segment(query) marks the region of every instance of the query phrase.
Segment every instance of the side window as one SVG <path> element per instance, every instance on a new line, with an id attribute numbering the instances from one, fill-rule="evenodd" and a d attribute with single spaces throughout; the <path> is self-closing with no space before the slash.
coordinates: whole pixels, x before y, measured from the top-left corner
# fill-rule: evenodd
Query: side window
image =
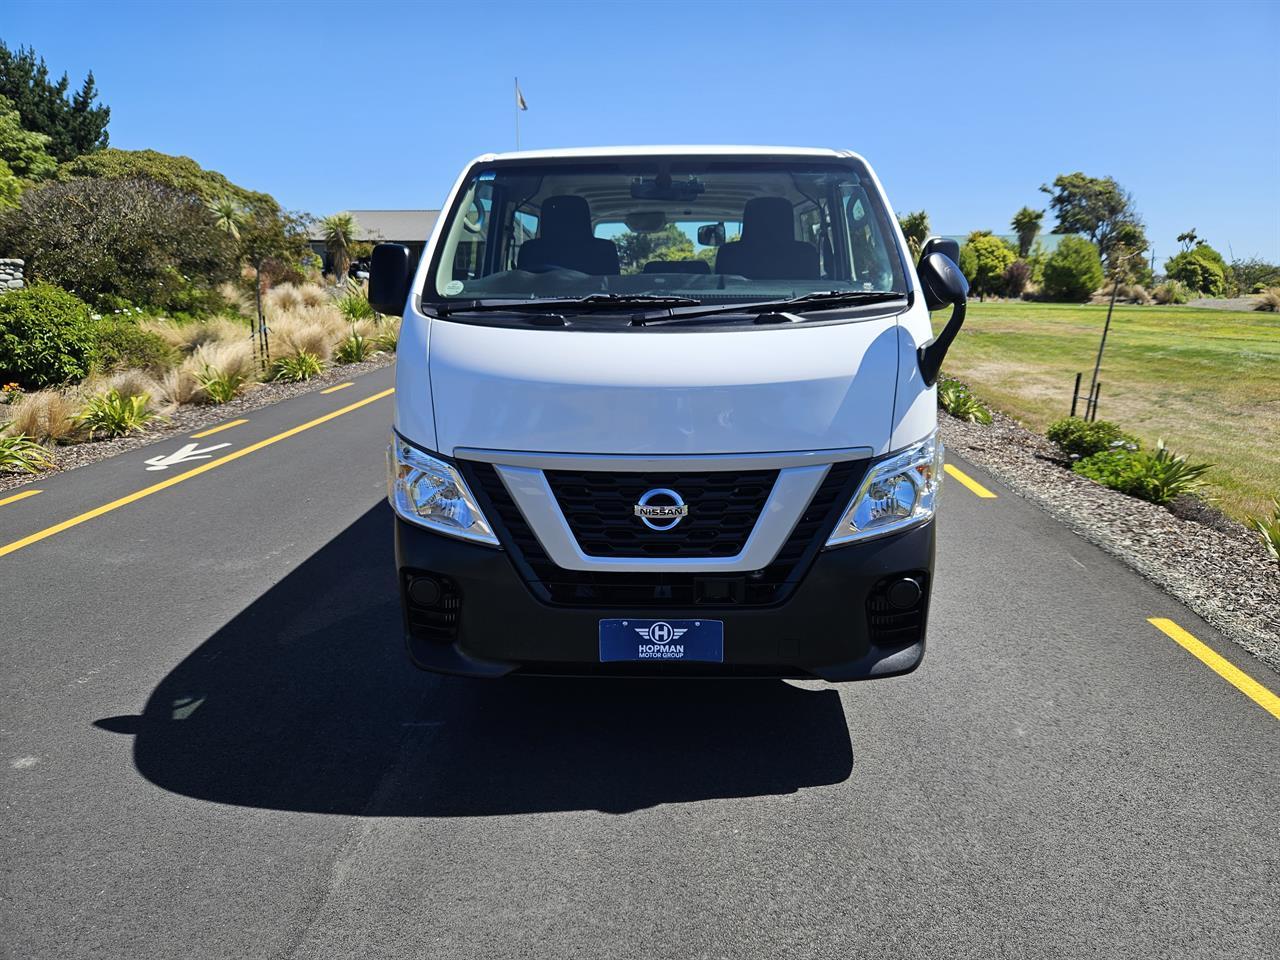
<path id="1" fill-rule="evenodd" d="M 887 242 L 875 217 L 869 197 L 861 186 L 846 186 L 843 190 L 845 211 L 855 284 L 866 290 L 892 290 L 894 279 Z"/>
<path id="2" fill-rule="evenodd" d="M 465 281 L 477 278 L 488 272 L 485 268 L 486 239 L 492 227 L 492 182 L 481 182 L 477 186 L 471 198 L 467 201 L 457 221 L 459 234 L 453 262 L 452 279 Z"/>

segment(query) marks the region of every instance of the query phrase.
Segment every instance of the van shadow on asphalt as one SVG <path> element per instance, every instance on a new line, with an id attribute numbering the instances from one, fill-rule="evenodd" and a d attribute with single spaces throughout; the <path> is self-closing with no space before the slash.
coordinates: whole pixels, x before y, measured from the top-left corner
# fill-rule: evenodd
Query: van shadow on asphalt
<path id="1" fill-rule="evenodd" d="M 806 690 L 777 681 L 466 680 L 422 674 L 410 665 L 404 652 L 393 562 L 390 512 L 380 503 L 238 615 L 175 668 L 152 693 L 141 716 L 104 718 L 97 727 L 136 736 L 133 759 L 143 776 L 163 789 L 213 802 L 297 811 L 386 816 L 470 816 L 585 809 L 624 812 L 668 802 L 787 793 L 848 779 L 854 762 L 846 719 L 836 690 Z"/>

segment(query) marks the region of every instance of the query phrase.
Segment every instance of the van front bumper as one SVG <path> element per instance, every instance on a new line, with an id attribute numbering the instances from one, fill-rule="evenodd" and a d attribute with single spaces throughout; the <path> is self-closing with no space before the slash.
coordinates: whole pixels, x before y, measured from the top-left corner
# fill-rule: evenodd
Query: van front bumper
<path id="1" fill-rule="evenodd" d="M 667 608 L 581 607 L 549 604 L 534 596 L 505 551 L 434 534 L 396 518 L 396 553 L 406 637 L 411 660 L 422 669 L 465 676 L 494 677 L 515 673 L 561 675 L 683 677 L 794 677 L 844 681 L 896 676 L 915 670 L 923 656 L 935 544 L 934 521 L 896 535 L 823 551 L 782 603 L 762 607 L 702 605 Z M 599 662 L 599 621 L 627 617 L 642 619 L 718 619 L 724 622 L 724 663 L 656 662 Z M 919 602 L 906 614 L 885 605 L 886 589 L 908 575 L 922 587 Z"/>

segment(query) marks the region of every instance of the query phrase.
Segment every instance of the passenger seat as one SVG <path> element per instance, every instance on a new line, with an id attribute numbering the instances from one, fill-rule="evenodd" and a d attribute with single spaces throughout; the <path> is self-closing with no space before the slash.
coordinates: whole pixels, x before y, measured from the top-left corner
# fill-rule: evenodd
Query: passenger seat
<path id="1" fill-rule="evenodd" d="M 795 239 L 794 211 L 790 202 L 783 197 L 758 197 L 747 201 L 744 208 L 741 240 L 723 244 L 719 249 L 716 260 L 716 273 L 740 275 L 753 279 L 770 280 L 815 280 L 819 278 L 819 257 L 817 249 L 810 243 Z"/>

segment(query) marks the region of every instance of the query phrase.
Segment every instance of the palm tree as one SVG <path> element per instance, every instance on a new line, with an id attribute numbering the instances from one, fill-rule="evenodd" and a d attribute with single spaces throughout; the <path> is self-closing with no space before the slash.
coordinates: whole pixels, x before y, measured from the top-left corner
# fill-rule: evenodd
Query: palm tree
<path id="1" fill-rule="evenodd" d="M 927 214 L 924 210 L 899 215 L 899 223 L 908 245 L 911 256 L 917 258 L 923 245 L 929 234 L 929 220 Z"/>
<path id="2" fill-rule="evenodd" d="M 1029 255 L 1042 223 L 1045 211 L 1032 209 L 1024 206 L 1012 218 L 1011 225 L 1017 234 L 1019 243 L 1019 257 L 1024 259 Z"/>
<path id="3" fill-rule="evenodd" d="M 331 256 L 336 279 L 340 283 L 346 276 L 352 257 L 352 248 L 357 241 L 358 223 L 352 214 L 344 212 L 331 215 L 322 219 L 320 225 L 326 250 Z"/>
<path id="4" fill-rule="evenodd" d="M 233 241 L 240 241 L 240 227 L 248 221 L 248 214 L 245 208 L 229 196 L 225 196 L 207 201 L 206 206 L 214 218 L 215 226 L 228 234 Z"/>

